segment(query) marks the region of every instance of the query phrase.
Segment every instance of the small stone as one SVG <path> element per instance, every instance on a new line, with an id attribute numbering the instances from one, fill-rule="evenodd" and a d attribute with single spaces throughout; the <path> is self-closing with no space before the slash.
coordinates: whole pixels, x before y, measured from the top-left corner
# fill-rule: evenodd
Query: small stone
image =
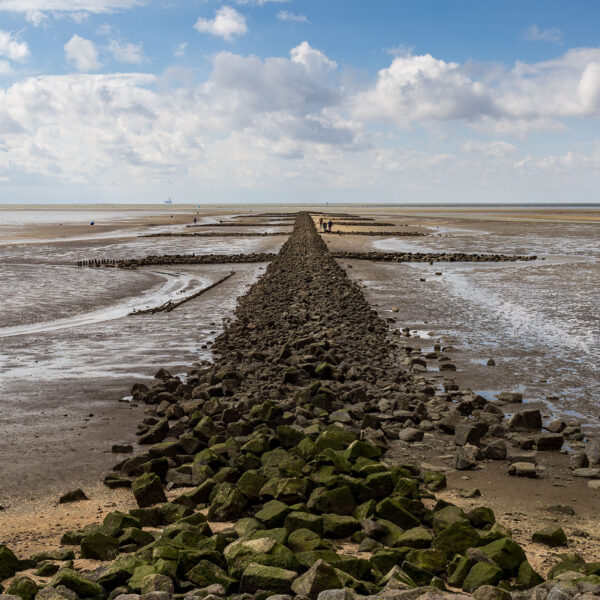
<path id="1" fill-rule="evenodd" d="M 566 535 L 562 528 L 555 526 L 549 526 L 535 532 L 532 537 L 532 542 L 541 543 L 551 547 L 568 546 Z"/>
<path id="2" fill-rule="evenodd" d="M 79 488 L 75 489 L 75 490 L 68 492 L 60 497 L 59 502 L 60 504 L 76 502 L 81 501 L 89 499 L 84 492 Z"/>
<path id="3" fill-rule="evenodd" d="M 522 462 L 516 462 L 509 466 L 508 474 L 512 476 L 520 477 L 537 478 L 536 467 L 535 463 Z"/>

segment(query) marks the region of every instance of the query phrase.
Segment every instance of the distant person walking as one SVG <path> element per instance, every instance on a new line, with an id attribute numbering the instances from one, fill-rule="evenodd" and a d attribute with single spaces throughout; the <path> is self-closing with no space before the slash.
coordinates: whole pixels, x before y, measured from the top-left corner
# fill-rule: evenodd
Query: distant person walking
<path id="1" fill-rule="evenodd" d="M 319 220 L 319 227 L 322 228 L 323 224 L 323 220 L 322 216 Z"/>
<path id="2" fill-rule="evenodd" d="M 193 220 L 194 224 L 198 223 L 197 222 L 197 218 L 195 216 Z"/>
<path id="3" fill-rule="evenodd" d="M 331 220 L 331 218 L 327 224 L 329 233 L 333 232 L 332 231 L 333 222 Z"/>
<path id="4" fill-rule="evenodd" d="M 327 233 L 327 225 L 324 221 L 321 223 L 323 230 L 324 231 L 322 232 Z"/>

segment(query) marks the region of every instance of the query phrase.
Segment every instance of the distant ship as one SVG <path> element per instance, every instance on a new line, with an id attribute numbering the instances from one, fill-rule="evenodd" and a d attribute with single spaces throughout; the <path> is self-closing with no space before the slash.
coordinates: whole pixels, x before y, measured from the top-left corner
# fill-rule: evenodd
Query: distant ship
<path id="1" fill-rule="evenodd" d="M 169 196 L 169 199 L 163 202 L 166 204 L 171 204 L 173 203 L 171 198 Z"/>

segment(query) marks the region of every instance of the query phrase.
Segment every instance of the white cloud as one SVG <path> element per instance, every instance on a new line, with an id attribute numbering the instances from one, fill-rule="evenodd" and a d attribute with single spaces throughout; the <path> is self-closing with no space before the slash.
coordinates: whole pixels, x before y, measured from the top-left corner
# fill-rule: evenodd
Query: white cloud
<path id="1" fill-rule="evenodd" d="M 336 62 L 328 58 L 325 54 L 318 50 L 311 47 L 305 40 L 299 45 L 291 50 L 291 58 L 293 62 L 303 65 L 308 72 L 313 73 L 319 73 L 325 70 L 335 69 L 338 66 Z"/>
<path id="2" fill-rule="evenodd" d="M 277 16 L 278 19 L 284 21 L 288 21 L 302 23 L 308 23 L 308 19 L 305 15 L 301 14 L 296 14 L 289 11 L 284 10 L 280 10 Z"/>
<path id="3" fill-rule="evenodd" d="M 541 29 L 535 24 L 528 27 L 524 34 L 524 39 L 531 41 L 543 41 L 559 43 L 561 41 L 562 33 L 558 27 L 554 27 L 546 29 Z"/>
<path id="4" fill-rule="evenodd" d="M 514 154 L 517 150 L 516 146 L 505 141 L 498 141 L 486 142 L 475 140 L 467 140 L 462 147 L 462 151 L 467 153 L 480 154 L 487 157 L 504 158 Z"/>
<path id="5" fill-rule="evenodd" d="M 2 60 L 0 60 L 0 77 L 9 75 L 13 74 L 13 70 L 8 61 Z"/>
<path id="6" fill-rule="evenodd" d="M 135 64 L 139 64 L 145 62 L 147 59 L 144 54 L 142 43 L 135 44 L 131 43 L 126 43 L 111 39 L 109 42 L 108 49 L 117 61 L 124 63 Z"/>
<path id="7" fill-rule="evenodd" d="M 188 44 L 187 42 L 183 42 L 173 47 L 173 53 L 175 57 L 181 57 L 185 55 L 187 48 Z"/>
<path id="8" fill-rule="evenodd" d="M 245 17 L 233 8 L 229 6 L 225 6 L 217 11 L 213 19 L 208 19 L 199 17 L 193 28 L 202 33 L 208 33 L 215 36 L 221 37 L 228 41 L 232 41 L 237 36 L 247 33 L 247 27 Z"/>
<path id="9" fill-rule="evenodd" d="M 74 34 L 73 37 L 66 43 L 64 47 L 67 60 L 74 63 L 77 70 L 83 72 L 96 71 L 101 65 L 98 59 L 98 53 L 93 42 Z"/>
<path id="10" fill-rule="evenodd" d="M 112 13 L 119 10 L 125 10 L 144 5 L 147 0 L 0 0 L 0 11 L 23 14 L 27 20 L 36 26 L 42 26 L 46 24 L 51 16 L 57 18 L 68 16 L 79 23 L 91 14 Z"/>
<path id="11" fill-rule="evenodd" d="M 0 55 L 14 61 L 23 61 L 29 57 L 30 53 L 27 43 L 17 41 L 11 33 L 0 29 Z"/>
<path id="12" fill-rule="evenodd" d="M 144 0 L 0 0 L 0 11 L 7 11 L 21 13 L 50 12 L 86 12 L 95 14 L 112 12 L 117 10 L 133 8 L 144 4 Z"/>
<path id="13" fill-rule="evenodd" d="M 600 48 L 581 48 L 571 50 L 552 60 L 529 64 L 518 62 L 510 69 L 494 68 L 492 77 L 487 77 L 485 69 L 475 69 L 471 66 L 437 59 L 430 55 L 409 55 L 394 58 L 390 66 L 379 71 L 375 83 L 353 98 L 349 99 L 351 114 L 357 118 L 369 121 L 391 120 L 400 126 L 406 126 L 413 122 L 465 121 L 475 126 L 489 129 L 497 127 L 497 133 L 508 132 L 511 127 L 523 131 L 545 128 L 556 129 L 562 126 L 557 120 L 566 117 L 600 116 Z"/>
<path id="14" fill-rule="evenodd" d="M 223 51 L 214 56 L 211 74 L 199 84 L 196 73 L 177 67 L 158 77 L 150 75 L 79 74 L 28 78 L 0 88 L 0 178 L 9 176 L 12 181 L 35 179 L 54 185 L 87 185 L 96 190 L 111 185 L 152 191 L 180 186 L 214 198 L 218 190 L 238 190 L 247 199 L 267 199 L 263 191 L 285 192 L 293 199 L 364 199 L 367 190 L 383 200 L 471 201 L 480 200 L 499 201 L 543 188 L 543 201 L 554 201 L 576 186 L 587 187 L 589 199 L 597 186 L 600 169 L 600 149 L 572 148 L 565 141 L 563 149 L 547 157 L 543 149 L 528 156 L 502 129 L 529 130 L 561 124 L 562 117 L 594 117 L 600 113 L 600 50 L 579 48 L 546 62 L 495 69 L 492 77 L 477 69 L 431 57 L 398 57 L 359 94 L 329 56 L 303 41 L 286 55 L 262 59 Z M 433 135 L 439 150 L 429 152 L 403 148 L 405 133 L 380 125 L 391 121 L 402 126 L 422 122 L 425 126 L 413 147 L 427 147 Z M 491 138 L 470 128 L 495 130 Z M 344 190 L 337 197 L 330 190 Z"/>

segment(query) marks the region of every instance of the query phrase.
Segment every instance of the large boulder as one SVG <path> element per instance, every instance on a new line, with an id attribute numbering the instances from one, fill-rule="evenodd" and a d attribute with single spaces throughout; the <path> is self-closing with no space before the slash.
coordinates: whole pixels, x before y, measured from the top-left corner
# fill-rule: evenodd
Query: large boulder
<path id="1" fill-rule="evenodd" d="M 264 537 L 252 540 L 236 540 L 225 548 L 223 554 L 227 562 L 230 575 L 236 579 L 240 578 L 248 565 L 252 563 L 256 563 L 261 565 L 277 567 L 287 570 L 297 571 L 299 565 L 294 555 L 291 550 L 269 537 Z"/>
<path id="2" fill-rule="evenodd" d="M 279 594 L 288 594 L 291 590 L 292 584 L 299 574 L 297 572 L 279 568 L 252 563 L 247 566 L 242 575 L 240 585 L 240 592 L 253 594 L 259 590 L 267 590 Z"/>
<path id="3" fill-rule="evenodd" d="M 543 544 L 552 547 L 568 546 L 568 544 L 566 535 L 563 529 L 557 526 L 551 526 L 553 525 L 542 528 L 533 533 L 532 540 L 534 542 Z"/>
<path id="4" fill-rule="evenodd" d="M 83 538 L 81 542 L 81 557 L 84 558 L 108 561 L 116 558 L 119 553 L 119 543 L 117 539 L 98 532 Z"/>
<path id="5" fill-rule="evenodd" d="M 506 576 L 514 576 L 518 571 L 519 566 L 526 560 L 525 552 L 517 542 L 507 537 L 503 537 L 484 546 L 481 549 L 490 560 L 499 567 L 500 567 Z"/>
<path id="6" fill-rule="evenodd" d="M 19 560 L 15 554 L 6 545 L 0 545 L 0 581 L 12 577 L 19 567 Z"/>
<path id="7" fill-rule="evenodd" d="M 474 565 L 469 572 L 463 583 L 464 592 L 471 593 L 483 586 L 496 586 L 500 581 L 502 577 L 502 570 L 492 564 L 484 562 L 481 562 Z"/>
<path id="8" fill-rule="evenodd" d="M 132 486 L 132 490 L 139 507 L 144 508 L 157 504 L 166 502 L 167 500 L 160 478 L 155 473 L 145 473 L 133 481 Z"/>
<path id="9" fill-rule="evenodd" d="M 243 512 L 247 504 L 247 499 L 237 488 L 234 484 L 227 483 L 223 483 L 216 488 L 216 493 L 212 499 L 208 515 L 208 519 L 212 521 L 228 521 L 243 517 Z"/>
<path id="10" fill-rule="evenodd" d="M 6 594 L 17 596 L 23 600 L 33 600 L 38 592 L 38 586 L 31 578 L 24 576 L 16 576 L 7 589 Z"/>
<path id="11" fill-rule="evenodd" d="M 69 568 L 63 568 L 54 577 L 50 584 L 53 587 L 64 586 L 74 592 L 82 598 L 90 598 L 104 594 L 102 586 Z"/>
<path id="12" fill-rule="evenodd" d="M 309 570 L 294 581 L 292 585 L 292 589 L 296 595 L 308 597 L 312 600 L 316 600 L 319 594 L 324 590 L 339 589 L 346 587 L 345 584 L 349 576 L 322 560 L 317 560 Z"/>

